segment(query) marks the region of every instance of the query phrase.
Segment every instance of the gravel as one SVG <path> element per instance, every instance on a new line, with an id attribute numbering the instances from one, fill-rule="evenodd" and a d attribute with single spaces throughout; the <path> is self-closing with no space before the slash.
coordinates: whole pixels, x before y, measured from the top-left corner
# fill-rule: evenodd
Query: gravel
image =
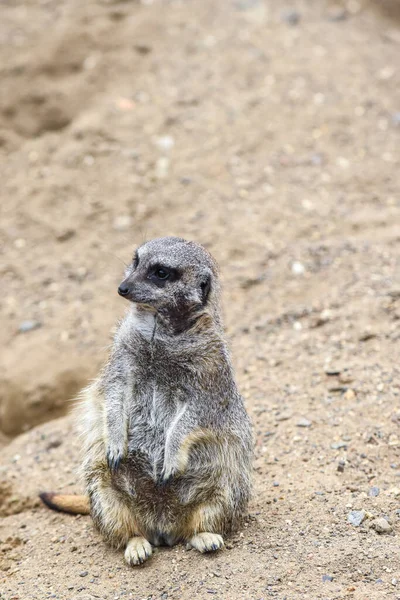
<path id="1" fill-rule="evenodd" d="M 334 5 L 328 10 L 327 15 L 327 19 L 332 22 L 338 22 L 346 20 L 348 18 L 348 14 L 346 10 L 342 7 L 337 5 Z"/>
<path id="2" fill-rule="evenodd" d="M 130 216 L 128 215 L 119 215 L 114 219 L 113 224 L 113 228 L 117 231 L 125 231 L 129 230 L 132 226 L 132 220 Z"/>
<path id="3" fill-rule="evenodd" d="M 366 518 L 366 513 L 363 509 L 359 511 L 352 511 L 348 514 L 347 519 L 348 523 L 352 525 L 357 527 L 361 525 Z"/>
<path id="4" fill-rule="evenodd" d="M 306 418 L 301 418 L 296 424 L 297 427 L 307 428 L 312 426 L 312 422 Z"/>
<path id="5" fill-rule="evenodd" d="M 347 448 L 347 443 L 343 442 L 333 442 L 335 443 L 331 443 L 330 447 L 335 450 L 342 449 L 346 450 Z"/>
<path id="6" fill-rule="evenodd" d="M 382 534 L 387 534 L 392 532 L 392 528 L 388 521 L 382 517 L 380 518 L 374 519 L 371 523 L 371 528 L 375 530 L 377 533 Z"/>
<path id="7" fill-rule="evenodd" d="M 284 11 L 281 15 L 281 20 L 291 26 L 295 26 L 298 25 L 301 19 L 301 15 L 298 11 L 294 10 L 286 10 L 288 11 Z"/>
<path id="8" fill-rule="evenodd" d="M 39 321 L 33 320 L 26 320 L 21 322 L 18 328 L 18 332 L 22 333 L 26 333 L 34 330 L 40 328 L 43 324 Z"/>
<path id="9" fill-rule="evenodd" d="M 346 464 L 344 460 L 340 460 L 338 464 L 337 469 L 338 472 L 343 473 L 345 469 L 345 464 Z"/>
<path id="10" fill-rule="evenodd" d="M 297 275 L 301 275 L 304 274 L 305 270 L 305 268 L 303 264 L 297 261 L 294 261 L 291 268 L 293 274 Z"/>

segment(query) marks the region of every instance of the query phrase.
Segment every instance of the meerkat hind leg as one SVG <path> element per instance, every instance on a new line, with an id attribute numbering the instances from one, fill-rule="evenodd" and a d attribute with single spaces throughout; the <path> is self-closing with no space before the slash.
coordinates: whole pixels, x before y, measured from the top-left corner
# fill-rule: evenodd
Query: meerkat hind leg
<path id="1" fill-rule="evenodd" d="M 150 544 L 144 537 L 137 536 L 133 537 L 129 540 L 124 554 L 126 562 L 131 566 L 139 565 L 146 561 L 152 554 L 152 548 Z"/>
<path id="2" fill-rule="evenodd" d="M 197 550 L 202 553 L 210 552 L 218 550 L 224 548 L 224 542 L 222 536 L 218 534 L 207 532 L 202 532 L 193 536 L 189 541 L 189 545 Z"/>

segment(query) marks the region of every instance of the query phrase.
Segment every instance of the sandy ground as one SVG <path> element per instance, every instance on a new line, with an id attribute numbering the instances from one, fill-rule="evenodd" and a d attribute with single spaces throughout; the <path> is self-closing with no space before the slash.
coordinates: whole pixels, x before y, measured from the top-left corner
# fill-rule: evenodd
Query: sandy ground
<path id="1" fill-rule="evenodd" d="M 0 597 L 7 600 L 172 599 L 190 598 L 315 600 L 400 598 L 400 391 L 399 370 L 400 310 L 399 95 L 400 3 L 353 0 L 337 5 L 324 0 L 285 2 L 254 0 L 121 1 L 105 0 L 2 0 L 0 24 L 1 314 L 0 427 L 3 446 L 0 470 Z M 256 447 L 254 497 L 244 526 L 218 556 L 201 556 L 182 547 L 159 550 L 143 568 L 129 570 L 120 554 L 106 548 L 86 517 L 60 516 L 37 505 L 37 494 L 40 489 L 80 490 L 75 471 L 80 455 L 68 412 L 69 399 L 93 376 L 106 357 L 112 327 L 125 308 L 115 290 L 134 247 L 146 239 L 172 233 L 205 243 L 219 261 L 223 277 L 225 321 L 239 384 L 254 424 Z M 348 523 L 349 512 L 363 510 L 364 520 L 359 527 Z M 385 518 L 387 533 L 376 531 L 378 518 Z"/>

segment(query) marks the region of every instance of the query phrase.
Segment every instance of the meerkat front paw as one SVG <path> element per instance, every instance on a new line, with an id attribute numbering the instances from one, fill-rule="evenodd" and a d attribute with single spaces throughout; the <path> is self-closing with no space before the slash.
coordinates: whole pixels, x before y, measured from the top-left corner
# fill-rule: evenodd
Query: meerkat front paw
<path id="1" fill-rule="evenodd" d="M 126 456 L 126 448 L 119 446 L 115 444 L 109 444 L 107 448 L 106 458 L 109 469 L 113 472 L 117 471 L 122 459 Z"/>
<path id="2" fill-rule="evenodd" d="M 218 550 L 224 548 L 224 542 L 222 536 L 218 534 L 206 532 L 202 532 L 192 537 L 189 541 L 190 546 L 202 553 L 210 552 Z"/>
<path id="3" fill-rule="evenodd" d="M 134 566 L 142 564 L 145 561 L 152 555 L 152 548 L 149 542 L 143 537 L 132 537 L 129 541 L 126 547 L 125 554 L 124 553 L 125 560 L 130 566 Z"/>

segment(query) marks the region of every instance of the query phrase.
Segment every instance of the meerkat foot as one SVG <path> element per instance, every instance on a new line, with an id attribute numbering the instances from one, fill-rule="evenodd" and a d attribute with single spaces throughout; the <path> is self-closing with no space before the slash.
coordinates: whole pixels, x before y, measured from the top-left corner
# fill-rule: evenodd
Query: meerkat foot
<path id="1" fill-rule="evenodd" d="M 129 541 L 126 547 L 125 554 L 124 554 L 126 562 L 131 566 L 139 565 L 146 561 L 152 554 L 152 548 L 149 542 L 143 537 L 132 537 Z"/>
<path id="2" fill-rule="evenodd" d="M 222 536 L 218 534 L 206 532 L 202 532 L 192 537 L 189 541 L 190 546 L 202 553 L 210 552 L 218 550 L 224 547 L 224 542 Z"/>

